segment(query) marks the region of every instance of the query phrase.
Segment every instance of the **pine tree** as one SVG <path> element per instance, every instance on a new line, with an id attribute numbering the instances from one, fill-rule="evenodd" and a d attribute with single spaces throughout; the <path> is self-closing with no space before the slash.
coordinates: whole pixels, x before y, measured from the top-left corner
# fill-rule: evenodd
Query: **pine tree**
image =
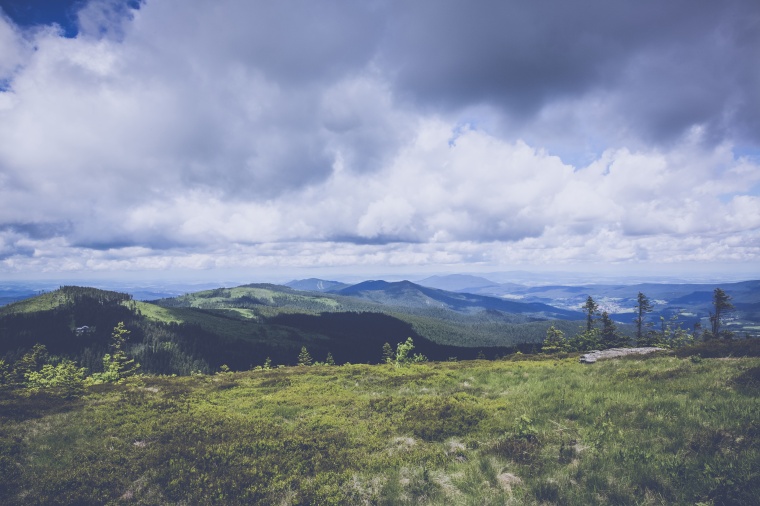
<path id="1" fill-rule="evenodd" d="M 123 322 L 119 322 L 113 331 L 111 344 L 112 354 L 111 359 L 117 366 L 119 377 L 123 378 L 134 374 L 140 365 L 135 363 L 134 359 L 128 357 L 125 351 L 126 346 L 126 342 L 131 332 L 125 328 Z"/>
<path id="2" fill-rule="evenodd" d="M 602 326 L 600 340 L 603 348 L 612 348 L 620 346 L 624 344 L 624 339 L 618 334 L 616 326 L 613 320 L 609 316 L 605 310 L 601 315 L 601 320 Z"/>
<path id="3" fill-rule="evenodd" d="M 542 351 L 546 353 L 551 353 L 563 351 L 567 349 L 568 345 L 563 332 L 552 325 L 547 330 L 546 337 L 542 345 Z"/>
<path id="4" fill-rule="evenodd" d="M 382 359 L 383 363 L 390 363 L 394 361 L 395 355 L 391 345 L 387 342 L 385 342 L 382 349 Z"/>
<path id="5" fill-rule="evenodd" d="M 298 357 L 298 366 L 311 366 L 313 362 L 312 358 L 304 345 L 302 347 Z"/>
<path id="6" fill-rule="evenodd" d="M 597 303 L 593 299 L 589 294 L 586 302 L 583 307 L 583 311 L 586 315 L 587 326 L 586 331 L 590 332 L 593 327 L 594 316 L 598 314 L 599 307 Z"/>
<path id="7" fill-rule="evenodd" d="M 46 346 L 38 343 L 33 346 L 32 350 L 23 355 L 20 359 L 15 362 L 12 373 L 10 375 L 10 383 L 23 384 L 26 380 L 26 376 L 31 372 L 36 372 L 41 369 L 48 356 L 47 350 Z"/>
<path id="8" fill-rule="evenodd" d="M 128 357 L 125 351 L 126 343 L 128 337 L 131 332 L 125 328 L 123 322 L 119 322 L 112 332 L 111 346 L 111 353 L 104 356 L 103 359 L 104 372 L 100 373 L 94 373 L 91 378 L 95 383 L 116 382 L 135 373 L 140 366 L 134 359 Z"/>
<path id="9" fill-rule="evenodd" d="M 327 356 L 325 360 L 325 364 L 329 366 L 334 366 L 335 364 L 335 362 L 331 352 L 328 352 Z"/>
<path id="10" fill-rule="evenodd" d="M 647 325 L 645 323 L 646 314 L 652 311 L 653 307 L 648 298 L 640 291 L 637 298 L 637 318 L 634 320 L 636 325 L 637 331 L 636 335 L 637 345 L 644 346 L 648 344 L 649 336 L 644 334 L 644 329 Z"/>
<path id="11" fill-rule="evenodd" d="M 721 337 L 720 330 L 722 323 L 722 319 L 725 313 L 732 311 L 735 308 L 731 302 L 731 297 L 719 288 L 714 289 L 713 302 L 714 312 L 710 312 L 710 319 L 713 337 L 717 338 Z M 723 337 L 728 338 L 732 337 L 730 332 L 725 332 Z"/>

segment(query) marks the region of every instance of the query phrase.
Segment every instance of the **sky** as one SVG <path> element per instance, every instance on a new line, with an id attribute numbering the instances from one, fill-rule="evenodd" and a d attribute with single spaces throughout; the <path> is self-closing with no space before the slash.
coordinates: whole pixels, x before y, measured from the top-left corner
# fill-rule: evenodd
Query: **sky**
<path id="1" fill-rule="evenodd" d="M 613 273 L 715 273 L 755 280 L 760 272 L 760 4 L 755 0 L 518 1 L 514 0 L 296 0 L 280 2 L 257 0 L 0 0 L 0 278 L 116 276 L 227 276 L 251 279 L 347 273 L 365 277 L 391 272 L 603 271 Z"/>

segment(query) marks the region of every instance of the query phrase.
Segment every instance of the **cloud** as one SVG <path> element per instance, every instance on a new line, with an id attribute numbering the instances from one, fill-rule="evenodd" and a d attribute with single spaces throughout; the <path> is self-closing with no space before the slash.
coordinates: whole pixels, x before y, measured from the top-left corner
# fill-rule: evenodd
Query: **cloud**
<path id="1" fill-rule="evenodd" d="M 640 139 L 648 143 L 675 142 L 694 125 L 705 125 L 714 143 L 732 137 L 757 145 L 760 138 L 756 127 L 760 111 L 760 100 L 756 92 L 760 71 L 748 62 L 758 62 L 760 11 L 754 1 L 737 1 L 728 6 L 704 1 L 644 2 L 609 3 L 602 0 L 584 0 L 573 2 L 486 2 L 466 3 L 449 0 L 442 2 L 400 2 L 381 56 L 393 73 L 398 88 L 418 102 L 456 110 L 474 103 L 489 103 L 499 108 L 516 129 L 535 128 L 534 122 L 544 110 L 575 103 L 582 105 L 592 96 L 606 117 L 593 128 L 595 135 L 603 135 L 610 124 L 622 125 L 627 141 Z"/>
<path id="2" fill-rule="evenodd" d="M 79 34 L 73 39 L 52 28 L 23 29 L 0 17 L 0 114 L 0 270 L 227 268 L 251 266 L 347 266 L 487 264 L 715 260 L 759 261 L 760 161 L 733 154 L 760 150 L 758 66 L 758 10 L 752 2 L 739 0 L 727 6 L 711 2 L 631 3 L 613 6 L 594 0 L 569 4 L 493 2 L 303 2 L 287 6 L 258 2 L 148 2 L 131 11 L 118 2 L 93 0 L 78 11 Z"/>

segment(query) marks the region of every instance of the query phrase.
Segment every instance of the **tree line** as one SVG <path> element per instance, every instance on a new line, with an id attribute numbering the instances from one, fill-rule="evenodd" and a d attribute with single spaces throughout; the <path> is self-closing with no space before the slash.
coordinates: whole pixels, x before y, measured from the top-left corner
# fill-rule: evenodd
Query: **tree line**
<path id="1" fill-rule="evenodd" d="M 542 344 L 542 352 L 549 353 L 568 351 L 588 351 L 594 349 L 605 349 L 630 346 L 649 347 L 678 348 L 692 344 L 698 340 L 723 339 L 732 339 L 735 335 L 723 327 L 724 317 L 734 309 L 730 296 L 720 288 L 716 288 L 713 293 L 712 305 L 713 309 L 709 315 L 710 329 L 703 329 L 701 323 L 697 322 L 691 330 L 684 329 L 676 314 L 670 319 L 661 316 L 658 329 L 647 317 L 655 309 L 649 298 L 640 291 L 637 296 L 634 323 L 636 331 L 633 339 L 620 333 L 607 311 L 601 311 L 596 301 L 589 295 L 582 309 L 585 315 L 585 327 L 573 337 L 566 338 L 564 332 L 551 325 Z"/>

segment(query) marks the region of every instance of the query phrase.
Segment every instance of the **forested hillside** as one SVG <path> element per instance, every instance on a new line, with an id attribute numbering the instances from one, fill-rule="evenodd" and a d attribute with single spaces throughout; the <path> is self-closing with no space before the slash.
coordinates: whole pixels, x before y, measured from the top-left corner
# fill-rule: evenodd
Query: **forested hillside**
<path id="1" fill-rule="evenodd" d="M 129 294 L 69 286 L 0 308 L 0 355 L 8 364 L 17 361 L 36 344 L 44 345 L 51 356 L 71 359 L 91 372 L 103 372 L 103 356 L 109 351 L 109 339 L 115 326 L 121 321 L 130 332 L 125 347 L 145 372 L 164 374 L 184 374 L 215 371 L 224 364 L 234 370 L 246 370 L 270 360 L 273 364 L 295 364 L 301 347 L 306 347 L 316 360 L 324 360 L 329 352 L 337 363 L 377 363 L 382 360 L 381 349 L 386 342 L 394 345 L 412 337 L 418 351 L 433 360 L 464 359 L 482 355 L 492 358 L 519 350 L 530 351 L 543 340 L 550 321 L 531 322 L 523 316 L 491 310 L 477 314 L 456 312 L 439 308 L 393 307 L 336 295 L 298 292 L 278 285 L 247 285 L 240 287 L 209 290 L 149 303 L 132 300 Z M 578 322 L 553 322 L 568 332 L 576 331 Z"/>

